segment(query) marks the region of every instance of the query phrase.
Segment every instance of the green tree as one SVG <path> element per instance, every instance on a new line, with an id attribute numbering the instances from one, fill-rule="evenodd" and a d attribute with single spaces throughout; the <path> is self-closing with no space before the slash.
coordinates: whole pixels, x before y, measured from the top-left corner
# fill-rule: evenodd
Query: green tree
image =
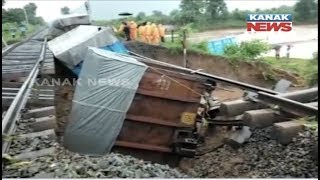
<path id="1" fill-rule="evenodd" d="M 203 11 L 205 8 L 205 2 L 201 0 L 182 0 L 180 4 L 181 12 L 181 19 L 183 23 L 186 23 L 195 22 L 198 17 L 202 16 Z"/>
<path id="2" fill-rule="evenodd" d="M 169 17 L 169 23 L 172 24 L 182 24 L 183 22 L 181 21 L 182 17 L 181 12 L 179 10 L 175 9 L 176 10 L 172 10 L 169 15 L 170 19 Z"/>
<path id="3" fill-rule="evenodd" d="M 137 21 L 140 21 L 145 20 L 146 16 L 147 15 L 143 12 L 139 12 L 136 17 Z"/>
<path id="4" fill-rule="evenodd" d="M 37 24 L 36 16 L 36 12 L 37 8 L 36 4 L 32 3 L 30 3 L 26 5 L 23 8 L 25 9 L 29 22 L 29 23 L 34 25 Z"/>
<path id="5" fill-rule="evenodd" d="M 26 5 L 25 4 L 24 9 L 25 9 L 27 14 L 29 18 L 35 17 L 36 15 L 37 6 L 33 3 L 30 3 Z"/>
<path id="6" fill-rule="evenodd" d="M 317 15 L 317 10 L 318 4 L 314 1 L 316 0 L 301 0 L 295 4 L 295 6 L 294 10 L 296 13 L 296 18 L 301 21 L 307 21 L 311 20 L 316 19 Z"/>
<path id="7" fill-rule="evenodd" d="M 19 24 L 24 21 L 25 21 L 25 18 L 23 9 L 19 8 L 12 8 L 11 10 L 11 8 L 7 10 L 3 10 L 2 13 L 2 23 L 6 23 L 15 22 Z"/>
<path id="8" fill-rule="evenodd" d="M 226 18 L 227 14 L 228 14 L 227 7 L 224 1 L 225 0 L 206 0 L 206 12 L 211 18 L 212 19 L 217 19 Z"/>
<path id="9" fill-rule="evenodd" d="M 41 17 L 36 17 L 35 16 L 34 21 L 35 24 L 44 25 L 45 23 L 44 19 Z"/>
<path id="10" fill-rule="evenodd" d="M 61 14 L 66 15 L 66 14 L 70 14 L 70 9 L 69 8 L 65 6 L 66 7 L 61 8 L 60 12 L 61 10 Z"/>
<path id="11" fill-rule="evenodd" d="M 163 16 L 164 14 L 160 11 L 154 10 L 153 12 L 152 10 L 153 16 Z"/>
<path id="12" fill-rule="evenodd" d="M 232 11 L 230 16 L 232 20 L 233 19 L 238 20 L 245 21 L 246 15 L 251 12 L 247 10 L 246 11 L 242 11 L 237 8 L 233 11 Z M 261 14 L 261 9 L 260 12 Z"/>
<path id="13" fill-rule="evenodd" d="M 292 6 L 288 6 L 284 5 L 282 7 L 281 5 L 278 9 L 277 7 L 276 13 L 281 14 L 288 14 L 286 13 L 293 14 L 294 12 L 294 8 Z"/>
<path id="14" fill-rule="evenodd" d="M 5 0 L 2 0 L 2 6 L 5 4 Z"/>

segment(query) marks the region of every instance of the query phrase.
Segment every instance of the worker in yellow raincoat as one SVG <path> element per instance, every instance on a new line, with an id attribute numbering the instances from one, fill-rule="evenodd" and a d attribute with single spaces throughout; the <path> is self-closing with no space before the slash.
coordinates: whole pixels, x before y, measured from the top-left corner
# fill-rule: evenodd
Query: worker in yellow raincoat
<path id="1" fill-rule="evenodd" d="M 132 40 L 136 40 L 137 38 L 137 25 L 134 21 L 130 21 L 129 25 L 130 29 L 130 39 Z"/>
<path id="2" fill-rule="evenodd" d="M 138 25 L 138 32 L 139 38 L 141 42 L 146 42 L 146 32 L 145 31 L 146 27 L 145 27 L 147 22 L 145 22 Z"/>
<path id="3" fill-rule="evenodd" d="M 147 23 L 145 27 L 145 31 L 146 43 L 151 43 L 152 37 L 152 27 L 150 22 L 147 22 Z"/>
<path id="4" fill-rule="evenodd" d="M 160 39 L 159 29 L 158 28 L 156 24 L 154 23 L 152 23 L 151 28 L 152 26 L 152 31 L 151 36 L 152 36 L 151 40 L 151 44 L 155 45 L 159 45 Z"/>
<path id="5" fill-rule="evenodd" d="M 159 24 L 158 27 L 160 36 L 161 42 L 165 42 L 165 27 L 162 26 L 162 24 Z"/>

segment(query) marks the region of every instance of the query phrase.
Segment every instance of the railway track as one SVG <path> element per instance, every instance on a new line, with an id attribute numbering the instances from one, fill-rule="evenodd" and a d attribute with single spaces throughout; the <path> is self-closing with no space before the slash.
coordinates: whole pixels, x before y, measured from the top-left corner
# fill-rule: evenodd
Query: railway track
<path id="1" fill-rule="evenodd" d="M 49 154 L 53 153 L 55 141 L 55 133 L 54 129 L 55 125 L 54 90 L 51 85 L 43 85 L 36 82 L 45 78 L 51 78 L 55 71 L 53 57 L 52 53 L 48 50 L 46 37 L 47 29 L 40 31 L 30 38 L 24 41 L 14 45 L 2 52 L 2 141 L 2 155 L 17 160 L 23 160 L 32 159 Z M 4 169 L 5 164 L 2 165 Z"/>
<path id="2" fill-rule="evenodd" d="M 30 39 L 24 42 L 10 48 L 3 52 L 2 57 L 2 62 L 3 66 L 2 93 L 3 106 L 2 131 L 3 136 L 2 153 L 7 154 L 14 159 L 21 160 L 32 159 L 54 153 L 55 149 L 55 117 L 56 111 L 54 103 L 54 90 L 52 86 L 40 85 L 36 83 L 37 79 L 50 78 L 55 72 L 52 53 L 47 49 L 46 44 L 45 31 L 42 31 Z M 263 94 L 272 95 L 272 99 L 271 104 L 278 104 L 279 100 L 285 105 L 292 107 L 293 102 L 283 101 L 278 92 L 244 83 L 205 73 L 163 63 L 144 57 L 133 52 L 129 52 L 143 62 L 164 66 L 169 69 L 173 69 L 178 72 L 182 72 L 219 82 L 224 83 L 254 92 L 259 95 Z M 159 148 L 155 145 L 143 146 L 137 143 L 130 143 L 122 141 L 118 141 L 116 145 L 127 150 L 130 148 L 143 149 L 154 152 L 161 150 L 166 158 L 172 151 L 171 147 L 165 148 Z M 212 119 L 209 124 L 224 126 L 243 126 L 244 123 L 242 119 L 233 118 L 225 119 L 223 117 Z M 296 103 L 294 107 L 302 108 L 302 113 L 309 113 L 311 108 L 311 114 L 317 113 L 317 108 L 311 107 L 301 104 Z M 153 119 L 153 122 L 147 122 L 150 124 L 160 126 L 176 127 L 176 124 Z M 132 134 L 136 135 L 141 133 L 141 137 L 153 140 L 152 138 L 147 137 L 140 131 L 134 132 L 130 135 L 128 130 L 123 133 L 124 138 L 130 139 Z M 146 123 L 146 119 L 139 119 L 134 116 L 128 116 L 129 123 L 133 122 L 137 124 Z M 193 145 L 196 143 L 189 141 L 187 137 L 185 141 L 176 141 L 181 144 L 186 143 Z M 242 111 L 239 115 L 252 109 L 249 108 Z M 181 130 L 181 134 L 192 134 Z M 159 134 L 155 133 L 155 137 L 159 139 Z M 185 150 L 188 149 L 183 147 L 179 149 Z M 142 129 L 145 128 L 140 125 L 138 127 Z M 173 107 L 180 107 L 178 104 Z M 166 132 L 161 135 L 168 135 Z M 175 103 L 178 99 L 173 99 Z M 155 113 L 155 108 L 151 110 Z M 156 132 L 159 128 L 154 128 Z"/>

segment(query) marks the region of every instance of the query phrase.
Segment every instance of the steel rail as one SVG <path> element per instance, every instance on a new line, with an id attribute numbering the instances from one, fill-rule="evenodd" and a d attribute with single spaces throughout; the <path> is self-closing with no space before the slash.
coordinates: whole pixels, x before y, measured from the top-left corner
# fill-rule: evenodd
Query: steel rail
<path id="1" fill-rule="evenodd" d="M 47 39 L 46 37 L 43 42 L 40 55 L 32 70 L 18 92 L 12 103 L 6 113 L 2 120 L 2 135 L 11 135 L 15 130 L 15 125 L 17 121 L 20 117 L 21 115 L 21 111 L 25 106 L 27 102 L 30 93 L 38 75 L 40 70 L 41 65 L 45 58 L 46 53 L 46 49 Z M 2 153 L 4 153 L 8 150 L 9 144 L 9 142 L 3 140 L 2 145 Z"/>
<path id="2" fill-rule="evenodd" d="M 6 48 L 2 49 L 2 57 L 6 56 L 10 51 L 14 49 L 18 46 L 30 40 L 32 40 L 32 38 L 33 38 L 38 34 L 46 29 L 47 28 L 41 28 L 41 29 L 33 34 L 29 37 L 22 41 L 12 44 L 7 46 Z"/>
<path id="3" fill-rule="evenodd" d="M 26 41 L 22 41 L 17 43 L 12 44 L 8 46 L 4 49 L 2 49 L 2 57 L 6 56 L 9 52 L 18 46 L 24 43 L 24 42 L 28 41 L 27 39 Z"/>
<path id="4" fill-rule="evenodd" d="M 258 91 L 267 93 L 275 95 L 280 93 L 277 92 L 269 89 L 268 89 L 245 83 L 234 80 L 233 80 L 210 74 L 196 71 L 191 69 L 185 68 L 167 63 L 152 59 L 133 52 L 131 51 L 127 51 L 131 54 L 138 57 L 143 61 L 143 58 L 146 62 L 148 61 L 161 65 L 174 68 L 191 74 L 196 74 L 203 77 L 227 84 L 238 87 L 238 88 L 247 90 L 249 91 L 258 92 Z"/>
<path id="5" fill-rule="evenodd" d="M 318 113 L 318 108 L 310 104 L 306 104 L 296 101 L 280 96 L 276 95 L 272 95 L 264 92 L 258 92 L 258 99 L 263 101 L 269 103 L 273 104 L 278 105 L 283 109 L 287 111 L 294 112 L 295 114 L 305 116 L 305 115 L 310 116 L 317 115 Z"/>

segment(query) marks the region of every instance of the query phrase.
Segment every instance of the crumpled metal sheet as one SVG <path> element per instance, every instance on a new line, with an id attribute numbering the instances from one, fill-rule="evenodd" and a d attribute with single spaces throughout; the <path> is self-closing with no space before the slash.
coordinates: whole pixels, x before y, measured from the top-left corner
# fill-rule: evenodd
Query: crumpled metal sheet
<path id="1" fill-rule="evenodd" d="M 118 41 L 114 34 L 113 30 L 109 27 L 92 26 L 86 25 L 81 25 L 76 28 L 48 42 L 48 46 L 56 58 L 66 65 L 68 68 L 72 69 L 81 62 L 83 61 L 86 54 L 87 49 L 89 46 L 94 47 L 101 47 L 113 44 Z"/>

